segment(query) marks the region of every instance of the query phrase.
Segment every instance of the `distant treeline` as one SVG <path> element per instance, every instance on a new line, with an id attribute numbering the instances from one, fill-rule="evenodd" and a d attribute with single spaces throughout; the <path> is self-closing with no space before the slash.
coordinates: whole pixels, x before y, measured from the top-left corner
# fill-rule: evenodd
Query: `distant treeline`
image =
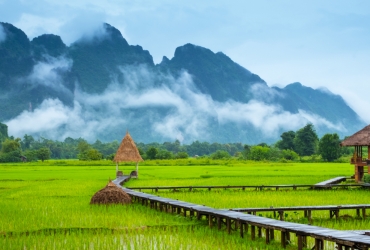
<path id="1" fill-rule="evenodd" d="M 144 159 L 167 159 L 195 157 L 209 157 L 213 159 L 225 159 L 233 157 L 243 160 L 244 159 L 260 161 L 262 160 L 275 161 L 295 161 L 304 160 L 306 156 L 315 161 L 334 161 L 344 155 L 348 155 L 353 153 L 353 148 L 343 148 L 339 147 L 340 141 L 338 134 L 325 134 L 320 140 L 312 124 L 307 124 L 306 126 L 296 131 L 289 131 L 281 134 L 281 139 L 272 145 L 261 143 L 257 145 L 247 145 L 240 143 L 229 143 L 225 144 L 202 142 L 196 141 L 188 145 L 181 144 L 180 141 L 159 143 L 137 143 L 138 150 Z M 0 123 L 0 162 L 31 161 L 53 159 L 69 159 L 92 160 L 99 160 L 103 159 L 112 160 L 119 146 L 119 141 L 109 142 L 105 143 L 98 140 L 93 143 L 89 143 L 83 138 L 74 139 L 69 137 L 62 141 L 55 141 L 41 137 L 36 139 L 27 134 L 20 138 L 8 137 L 7 125 Z"/>

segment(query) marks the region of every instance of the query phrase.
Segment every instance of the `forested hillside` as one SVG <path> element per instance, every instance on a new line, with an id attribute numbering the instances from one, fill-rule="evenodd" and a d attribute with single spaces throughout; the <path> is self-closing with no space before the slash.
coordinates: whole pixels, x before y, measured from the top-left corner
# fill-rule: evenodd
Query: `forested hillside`
<path id="1" fill-rule="evenodd" d="M 68 137 L 76 138 L 83 137 L 90 141 L 100 140 L 105 141 L 119 140 L 127 128 L 136 139 L 146 143 L 176 140 L 187 143 L 195 141 L 256 143 L 276 141 L 280 133 L 289 130 L 294 130 L 313 122 L 320 136 L 328 132 L 337 132 L 341 137 L 351 134 L 365 125 L 340 96 L 318 89 L 313 89 L 298 83 L 290 84 L 283 88 L 269 87 L 262 78 L 239 65 L 222 52 L 215 53 L 209 49 L 191 44 L 186 44 L 177 48 L 172 59 L 164 57 L 161 63 L 155 65 L 149 52 L 138 45 L 130 45 L 117 29 L 108 24 L 103 24 L 101 30 L 88 37 L 81 34 L 81 38 L 69 46 L 65 45 L 60 37 L 52 34 L 45 34 L 30 40 L 23 31 L 8 23 L 0 23 L 5 33 L 5 39 L 0 44 L 0 121 L 10 126 L 12 135 L 19 136 L 26 134 L 62 140 Z"/>

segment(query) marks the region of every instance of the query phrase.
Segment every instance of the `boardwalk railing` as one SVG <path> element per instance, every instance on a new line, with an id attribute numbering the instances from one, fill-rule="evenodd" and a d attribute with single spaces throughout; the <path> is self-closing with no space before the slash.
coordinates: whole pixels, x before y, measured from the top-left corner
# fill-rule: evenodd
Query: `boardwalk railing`
<path id="1" fill-rule="evenodd" d="M 280 231 L 280 236 L 281 246 L 284 247 L 290 242 L 290 235 L 293 234 L 297 235 L 298 249 L 301 250 L 307 246 L 307 237 L 314 237 L 315 244 L 313 249 L 320 250 L 324 249 L 324 241 L 334 242 L 339 250 L 352 248 L 353 249 L 368 250 L 370 247 L 370 237 L 356 233 L 313 226 L 276 220 L 238 212 L 218 209 L 191 203 L 160 197 L 154 195 L 143 193 L 122 187 L 120 184 L 129 179 L 128 175 L 112 181 L 130 195 L 134 201 L 138 202 L 151 208 L 166 212 L 180 214 L 187 216 L 195 217 L 199 220 L 205 217 L 208 221 L 210 227 L 216 226 L 220 230 L 224 225 L 229 234 L 232 230 L 240 232 L 240 236 L 244 237 L 246 232 L 250 231 L 251 239 L 254 240 L 256 236 L 261 237 L 263 231 L 267 245 L 275 236 L 274 231 Z"/>
<path id="2" fill-rule="evenodd" d="M 305 189 L 334 188 L 348 188 L 353 187 L 370 188 L 370 186 L 365 184 L 337 184 L 317 185 L 319 184 L 311 185 L 296 185 L 291 185 L 238 185 L 216 186 L 164 186 L 156 187 L 152 186 L 144 187 L 127 187 L 128 189 L 135 190 L 152 190 L 152 192 L 157 192 L 160 190 L 171 190 L 175 191 L 184 190 L 192 191 L 202 189 L 210 191 L 213 189 L 239 189 L 244 190 L 249 189 L 261 191 L 264 190 L 275 190 L 277 191 L 281 189 L 293 189 L 291 190 Z"/>
<path id="3" fill-rule="evenodd" d="M 355 209 L 357 217 L 361 217 L 361 213 L 364 220 L 366 217 L 366 209 L 370 209 L 370 204 L 363 204 L 357 205 L 336 205 L 314 206 L 304 206 L 282 207 L 258 208 L 232 208 L 227 210 L 239 212 L 247 212 L 245 213 L 256 215 L 257 212 L 274 212 L 274 217 L 277 218 L 276 211 L 280 220 L 284 220 L 284 211 L 304 211 L 304 215 L 308 220 L 310 224 L 312 221 L 312 211 L 325 210 L 329 211 L 330 218 L 339 218 L 340 210 L 351 210 Z"/>

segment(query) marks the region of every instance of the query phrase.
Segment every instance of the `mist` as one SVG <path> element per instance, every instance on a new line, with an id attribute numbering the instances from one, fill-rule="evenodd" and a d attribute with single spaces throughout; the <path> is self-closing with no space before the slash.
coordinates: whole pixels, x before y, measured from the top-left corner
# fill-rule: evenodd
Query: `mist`
<path id="1" fill-rule="evenodd" d="M 40 106 L 31 111 L 24 111 L 15 118 L 5 122 L 9 128 L 9 134 L 20 138 L 25 134 L 44 137 L 56 140 L 63 140 L 67 137 L 77 138 L 81 137 L 91 141 L 98 139 L 105 141 L 115 139 L 119 140 L 126 130 L 145 126 L 155 138 L 161 141 L 173 141 L 177 139 L 184 143 L 190 143 L 195 140 L 206 141 L 217 141 L 217 135 L 210 127 L 215 126 L 226 127 L 232 123 L 242 130 L 249 130 L 251 127 L 260 132 L 262 140 L 276 141 L 279 137 L 281 131 L 296 130 L 311 122 L 316 127 L 324 127 L 340 131 L 345 130 L 341 124 L 334 124 L 321 117 L 301 110 L 297 113 L 292 113 L 285 111 L 279 106 L 265 103 L 257 96 L 262 93 L 261 86 L 254 86 L 250 89 L 256 92 L 255 98 L 247 103 L 243 103 L 230 100 L 226 102 L 219 102 L 214 100 L 208 95 L 201 93 L 194 85 L 192 76 L 185 71 L 177 77 L 167 74 L 159 73 L 148 68 L 144 65 L 120 67 L 123 78 L 122 82 L 117 81 L 118 77 L 112 76 L 112 81 L 102 94 L 91 94 L 81 91 L 77 84 L 74 94 L 73 107 L 67 106 L 57 99 L 45 99 Z M 67 71 L 71 66 L 72 62 L 63 58 L 45 63 L 38 63 L 28 78 L 54 88 L 64 88 L 55 68 L 62 68 Z M 280 94 L 274 90 L 266 89 L 268 95 Z"/>
<path id="2" fill-rule="evenodd" d="M 2 24 L 0 24 L 0 43 L 6 40 L 6 34 Z"/>
<path id="3" fill-rule="evenodd" d="M 66 58 L 62 56 L 57 58 L 51 57 L 45 54 L 45 61 L 37 62 L 34 66 L 32 71 L 29 76 L 18 80 L 29 83 L 35 86 L 39 85 L 43 85 L 51 88 L 58 91 L 64 92 L 68 92 L 67 88 L 63 85 L 63 80 L 60 74 L 63 72 L 67 72 L 70 71 L 73 63 L 71 59 Z"/>

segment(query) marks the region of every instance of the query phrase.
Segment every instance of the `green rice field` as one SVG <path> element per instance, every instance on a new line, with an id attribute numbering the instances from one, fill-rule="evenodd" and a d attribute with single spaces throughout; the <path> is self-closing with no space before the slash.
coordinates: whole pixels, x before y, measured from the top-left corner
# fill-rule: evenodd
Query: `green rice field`
<path id="1" fill-rule="evenodd" d="M 199 221 L 186 217 L 164 213 L 136 204 L 122 206 L 118 205 L 104 206 L 88 205 L 92 195 L 105 186 L 110 178 L 114 178 L 115 166 L 110 162 L 49 161 L 44 163 L 0 164 L 0 249 L 281 249 L 279 240 L 266 246 L 263 239 L 252 241 L 248 235 L 242 240 L 236 231 L 229 235 L 223 230 L 219 231 L 215 228 L 209 228 L 206 221 Z M 233 160 L 229 161 L 209 161 L 192 159 L 179 161 L 149 161 L 139 166 L 139 179 L 133 179 L 126 183 L 127 187 L 150 186 L 244 185 L 313 184 L 338 176 L 349 176 L 353 174 L 353 167 L 347 163 L 285 163 L 251 162 Z M 208 191 L 196 190 L 192 192 L 184 191 L 177 192 L 167 191 L 160 191 L 154 194 L 217 208 L 265 207 L 276 206 L 368 204 L 369 190 L 355 189 L 323 190 L 265 190 L 261 191 L 247 190 L 216 190 Z M 370 229 L 370 220 L 356 217 L 355 211 L 342 211 L 342 217 L 338 219 L 329 219 L 328 211 L 314 211 L 312 224 L 342 230 L 351 230 Z M 302 223 L 308 223 L 300 212 L 290 212 L 285 214 L 286 220 Z M 119 168 L 127 174 L 134 169 L 134 165 L 127 164 Z M 273 214 L 262 213 L 258 215 L 274 218 Z M 295 249 L 295 238 L 293 237 L 290 249 Z M 325 249 L 335 249 L 329 243 Z"/>

